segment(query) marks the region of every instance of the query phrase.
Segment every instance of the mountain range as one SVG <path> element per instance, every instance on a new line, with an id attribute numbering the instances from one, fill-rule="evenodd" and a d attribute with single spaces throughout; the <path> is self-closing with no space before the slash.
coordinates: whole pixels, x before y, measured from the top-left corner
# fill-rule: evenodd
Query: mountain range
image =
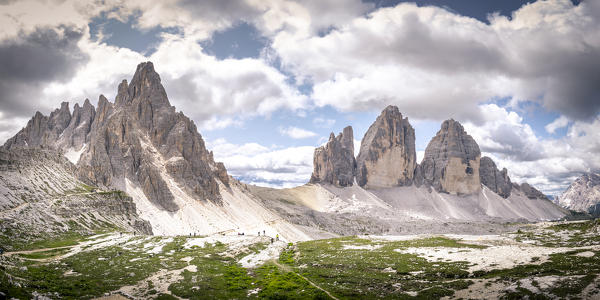
<path id="1" fill-rule="evenodd" d="M 499 170 L 491 158 L 482 156 L 478 145 L 457 120 L 446 120 L 426 148 L 423 160 L 417 163 L 415 143 L 415 130 L 395 105 L 385 108 L 362 138 L 359 153 L 355 158 L 353 128 L 349 126 L 336 136 L 332 132 L 327 143 L 314 151 L 314 172 L 306 185 L 282 190 L 247 185 L 229 176 L 223 163 L 216 162 L 192 120 L 171 106 L 159 75 L 150 61 L 139 64 L 131 81 L 121 81 L 113 103 L 101 94 L 96 108 L 86 99 L 82 105 L 75 104 L 72 113 L 67 102 L 47 116 L 37 112 L 22 130 L 4 144 L 0 153 L 1 173 L 0 190 L 4 192 L 0 204 L 5 211 L 15 211 L 27 204 L 31 220 L 44 213 L 44 220 L 56 219 L 60 228 L 71 226 L 89 230 L 95 224 L 90 217 L 84 220 L 75 216 L 80 206 L 82 215 L 109 218 L 103 221 L 127 230 L 161 235 L 192 234 L 219 234 L 266 231 L 291 241 L 360 233 L 448 232 L 476 223 L 482 226 L 468 226 L 468 230 L 480 232 L 491 230 L 486 224 L 493 222 L 552 220 L 566 216 L 568 211 L 551 202 L 545 195 L 526 183 L 518 184 L 511 181 L 507 169 Z M 63 215 L 47 195 L 66 195 L 70 193 L 102 203 L 123 203 L 123 208 L 113 209 L 114 205 L 97 204 L 88 209 L 83 200 L 65 203 L 71 210 Z M 52 228 L 54 222 L 41 222 L 39 227 Z M 2 213 L 2 219 L 15 218 L 9 213 Z M 19 197 L 28 192 L 30 197 Z"/>

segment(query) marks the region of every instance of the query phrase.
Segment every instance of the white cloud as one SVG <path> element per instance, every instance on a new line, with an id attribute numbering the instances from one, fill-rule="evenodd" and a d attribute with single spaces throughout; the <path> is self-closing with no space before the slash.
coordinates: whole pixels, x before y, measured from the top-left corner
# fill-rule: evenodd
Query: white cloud
<path id="1" fill-rule="evenodd" d="M 201 46 L 193 40 L 173 35 L 165 35 L 164 40 L 150 58 L 166 83 L 165 88 L 173 104 L 197 121 L 209 120 L 215 116 L 244 118 L 259 115 L 267 117 L 276 110 L 285 109 L 296 111 L 302 110 L 308 106 L 308 98 L 287 83 L 284 75 L 261 59 L 230 59 L 220 60 L 213 56 L 205 54 Z"/>
<path id="2" fill-rule="evenodd" d="M 292 147 L 280 149 L 273 147 L 268 147 L 255 143 L 249 143 L 241 145 L 232 144 L 223 139 L 219 139 L 213 142 L 207 142 L 207 147 L 214 151 L 215 160 L 223 162 L 231 175 L 238 178 L 244 182 L 257 185 L 282 188 L 296 186 L 307 183 L 312 172 L 312 163 L 314 147 L 310 146 Z"/>
<path id="3" fill-rule="evenodd" d="M 546 193 L 556 195 L 563 191 L 572 181 L 576 177 L 583 173 L 600 169 L 600 157 L 596 154 L 600 153 L 600 116 L 590 122 L 586 121 L 576 121 L 569 128 L 566 136 L 553 139 L 540 139 L 533 131 L 529 125 L 524 123 L 523 118 L 517 113 L 493 104 L 479 106 L 485 121 L 481 124 L 476 125 L 470 122 L 464 122 L 465 130 L 476 140 L 482 151 L 482 155 L 490 156 L 497 164 L 499 168 L 507 168 L 512 181 L 520 183 L 527 182 Z"/>
<path id="4" fill-rule="evenodd" d="M 547 108 L 558 111 L 573 119 L 591 119 L 600 109 L 600 103 L 597 98 L 597 75 L 600 69 L 600 35 L 596 34 L 600 23 L 598 11 L 588 0 L 575 7 L 570 0 L 539 1 L 526 5 L 514 13 L 511 19 L 497 15 L 492 17 L 489 24 L 436 7 L 419 7 L 413 3 L 403 3 L 395 7 L 379 9 L 365 16 L 360 16 L 322 36 L 281 31 L 274 38 L 272 46 L 281 59 L 283 66 L 300 80 L 308 80 L 314 83 L 314 97 L 318 105 L 331 105 L 342 110 L 367 110 L 380 109 L 389 104 L 396 104 L 404 112 L 413 117 L 441 119 L 443 115 L 478 121 L 477 105 L 494 98 L 513 97 L 513 104 L 526 100 L 540 101 Z"/>
<path id="5" fill-rule="evenodd" d="M 569 123 L 569 121 L 566 117 L 562 116 L 560 116 L 552 122 L 548 124 L 545 126 L 545 130 L 549 133 L 555 133 L 556 130 L 562 128 L 566 127 Z"/>
<path id="6" fill-rule="evenodd" d="M 283 128 L 284 127 L 279 127 L 279 132 L 283 135 L 290 137 L 294 139 L 303 139 L 317 136 L 317 134 L 311 131 L 310 131 L 300 128 L 292 126 L 291 126 Z"/>

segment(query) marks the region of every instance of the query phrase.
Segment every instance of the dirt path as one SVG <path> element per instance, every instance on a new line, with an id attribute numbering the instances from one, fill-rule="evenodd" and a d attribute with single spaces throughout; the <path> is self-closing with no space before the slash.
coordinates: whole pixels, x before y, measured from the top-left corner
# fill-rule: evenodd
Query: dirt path
<path id="1" fill-rule="evenodd" d="M 297 275 L 308 282 L 311 285 L 327 294 L 330 298 L 337 300 L 340 300 L 331 294 L 331 293 L 309 280 L 305 277 L 297 273 L 291 268 L 288 266 L 283 265 L 279 263 L 275 260 L 272 260 L 274 264 L 278 266 L 280 268 L 288 272 L 291 272 Z"/>
<path id="2" fill-rule="evenodd" d="M 17 254 L 29 254 L 34 253 L 47 251 L 59 249 L 63 249 L 72 248 L 78 245 L 72 245 L 70 246 L 65 246 L 50 248 L 43 248 L 30 250 L 14 251 L 10 252 L 6 252 L 2 255 L 7 256 L 9 256 Z"/>
<path id="3" fill-rule="evenodd" d="M 26 202 L 10 209 L 5 210 L 0 212 L 0 217 L 4 217 L 4 216 L 9 214 L 18 210 L 21 210 L 26 207 L 24 206 L 29 206 L 30 203 Z"/>

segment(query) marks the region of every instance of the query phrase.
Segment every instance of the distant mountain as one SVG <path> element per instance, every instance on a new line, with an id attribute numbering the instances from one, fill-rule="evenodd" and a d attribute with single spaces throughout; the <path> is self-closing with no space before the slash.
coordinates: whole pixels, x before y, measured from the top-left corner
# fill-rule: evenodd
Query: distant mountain
<path id="1" fill-rule="evenodd" d="M 558 204 L 568 209 L 580 212 L 585 212 L 595 216 L 600 216 L 600 174 L 596 173 L 585 173 L 575 180 L 558 198 Z"/>

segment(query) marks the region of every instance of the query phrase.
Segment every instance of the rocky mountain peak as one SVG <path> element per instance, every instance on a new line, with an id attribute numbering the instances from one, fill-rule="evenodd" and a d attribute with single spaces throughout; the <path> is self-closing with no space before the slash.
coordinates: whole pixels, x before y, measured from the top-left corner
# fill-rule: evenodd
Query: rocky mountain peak
<path id="1" fill-rule="evenodd" d="M 319 147 L 315 149 L 313 162 L 314 170 L 310 180 L 311 183 L 326 183 L 335 185 L 341 187 L 353 185 L 355 171 L 356 165 L 354 157 L 353 130 L 351 126 L 347 126 L 337 137 L 332 132 L 326 145 Z"/>
<path id="2" fill-rule="evenodd" d="M 409 123 L 408 118 L 404 118 L 396 106 L 388 106 L 382 112 L 375 121 L 369 128 L 362 139 L 360 151 L 357 158 L 357 181 L 360 186 L 367 187 L 389 187 L 407 185 L 412 184 L 416 165 L 415 134 L 413 127 Z"/>
<path id="3" fill-rule="evenodd" d="M 504 198 L 508 198 L 510 196 L 512 188 L 512 184 L 508 176 L 508 172 L 505 167 L 501 172 L 496 166 L 496 165 L 492 159 L 486 156 L 485 156 L 480 159 L 480 164 L 479 171 L 481 183 L 485 185 L 493 191 Z"/>
<path id="4" fill-rule="evenodd" d="M 127 104 L 131 99 L 129 92 L 127 79 L 126 81 L 125 78 L 119 85 L 117 95 L 115 99 L 115 105 L 118 106 L 122 106 Z"/>
<path id="5" fill-rule="evenodd" d="M 595 216 L 600 216 L 600 173 L 590 172 L 583 174 L 574 181 L 558 198 L 558 204 L 569 209 L 581 212 L 587 212 Z"/>
<path id="6" fill-rule="evenodd" d="M 4 147 L 8 149 L 16 147 L 36 147 L 40 146 L 64 150 L 78 167 L 77 171 L 80 178 L 95 185 L 126 190 L 132 186 L 140 188 L 148 200 L 168 211 L 177 211 L 179 207 L 173 194 L 184 192 L 193 199 L 213 201 L 218 204 L 221 199 L 219 185 L 229 186 L 229 177 L 223 164 L 215 162 L 206 149 L 205 144 L 194 123 L 182 113 L 177 113 L 170 104 L 160 78 L 150 61 L 138 65 L 136 71 L 130 83 L 124 79 L 119 85 L 114 105 L 103 95 L 99 96 L 97 109 L 86 99 L 82 106 L 76 105 L 71 116 L 68 103 L 64 103 L 48 117 L 38 113 L 31 119 L 27 126 L 14 137 L 8 140 Z"/>
<path id="7" fill-rule="evenodd" d="M 425 181 L 431 185 L 438 191 L 446 192 L 456 194 L 471 194 L 480 190 L 480 177 L 479 173 L 480 161 L 480 150 L 474 139 L 466 133 L 462 125 L 456 121 L 451 119 L 443 122 L 441 128 L 430 142 L 426 148 L 424 157 L 421 167 Z"/>
<path id="8" fill-rule="evenodd" d="M 135 73 L 128 87 L 128 98 L 126 102 L 137 102 L 139 103 L 147 101 L 154 107 L 166 106 L 170 106 L 170 104 L 163 86 L 162 87 L 160 76 L 155 70 L 152 62 L 143 62 L 138 65 Z M 128 83 L 125 81 L 120 84 L 119 89 L 123 85 Z"/>

